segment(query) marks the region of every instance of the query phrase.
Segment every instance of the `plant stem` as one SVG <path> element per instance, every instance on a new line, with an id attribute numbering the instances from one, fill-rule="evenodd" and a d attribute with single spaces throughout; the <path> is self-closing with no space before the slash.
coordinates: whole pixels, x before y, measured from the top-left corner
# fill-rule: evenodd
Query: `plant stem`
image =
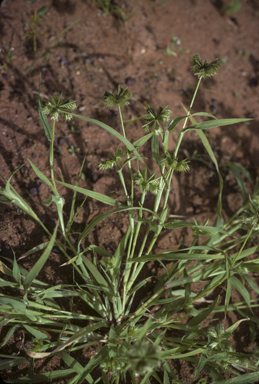
<path id="1" fill-rule="evenodd" d="M 198 81 L 195 91 L 193 96 L 187 113 L 187 117 L 185 118 L 183 126 L 177 142 L 176 147 L 174 153 L 174 157 L 176 158 L 181 143 L 183 138 L 184 133 L 183 131 L 186 126 L 190 113 L 192 107 L 199 87 L 200 86 L 201 78 Z M 163 214 L 164 210 L 167 206 L 170 190 L 171 183 L 174 170 L 170 170 L 167 177 L 169 179 L 162 210 L 161 214 Z M 161 182 L 160 186 L 162 191 L 157 195 L 154 205 L 154 212 L 157 213 L 160 203 L 164 186 L 162 188 L 162 183 L 166 184 L 165 183 L 161 176 Z M 153 238 L 146 253 L 147 256 L 151 252 L 154 245 L 162 229 L 161 223 L 156 233 L 154 233 Z M 129 290 L 137 276 L 140 272 L 144 264 L 145 263 L 140 263 L 137 268 L 134 269 L 134 280 L 131 279 L 128 284 L 127 289 Z M 146 240 L 150 231 L 148 227 L 143 243 L 147 241 Z M 144 245 L 141 249 L 143 252 Z M 166 220 L 163 220 L 163 224 L 164 222 Z"/>
<path id="2" fill-rule="evenodd" d="M 56 191 L 56 186 L 54 176 L 54 170 L 53 166 L 54 162 L 54 148 L 55 130 L 55 120 L 53 120 L 52 133 L 52 137 L 50 145 L 50 159 L 49 157 L 50 165 L 51 179 L 54 187 Z"/>
<path id="3" fill-rule="evenodd" d="M 239 251 L 233 261 L 231 265 L 231 268 L 233 268 L 236 261 L 240 255 L 246 244 L 254 229 L 254 226 L 252 226 L 245 239 Z"/>

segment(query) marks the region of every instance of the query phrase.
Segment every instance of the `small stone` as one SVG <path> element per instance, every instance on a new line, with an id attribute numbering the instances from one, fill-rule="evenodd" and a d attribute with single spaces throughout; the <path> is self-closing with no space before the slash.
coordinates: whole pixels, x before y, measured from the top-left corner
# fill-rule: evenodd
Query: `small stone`
<path id="1" fill-rule="evenodd" d="M 127 77 L 125 81 L 126 85 L 131 86 L 132 86 L 136 83 L 136 79 L 132 77 Z"/>
<path id="2" fill-rule="evenodd" d="M 27 166 L 23 165 L 23 166 L 20 170 L 20 174 L 21 172 L 22 177 L 24 177 L 24 178 L 28 176 L 29 172 L 29 170 Z"/>
<path id="3" fill-rule="evenodd" d="M 36 196 L 38 193 L 38 188 L 36 187 L 32 187 L 29 191 L 30 194 L 34 196 Z"/>
<path id="4" fill-rule="evenodd" d="M 86 177 L 89 177 L 87 178 L 91 180 L 89 181 L 96 182 L 99 178 L 98 174 L 94 172 L 94 171 L 89 168 L 87 168 L 85 172 Z"/>
<path id="5" fill-rule="evenodd" d="M 251 78 L 250 81 L 250 85 L 251 87 L 255 87 L 258 86 L 258 80 L 255 76 L 254 78 Z"/>
<path id="6" fill-rule="evenodd" d="M 60 146 L 63 146 L 65 142 L 65 139 L 61 137 L 60 136 L 57 140 L 57 144 Z"/>
<path id="7" fill-rule="evenodd" d="M 63 65 L 67 66 L 68 64 L 67 60 L 62 57 L 60 57 L 60 63 Z"/>

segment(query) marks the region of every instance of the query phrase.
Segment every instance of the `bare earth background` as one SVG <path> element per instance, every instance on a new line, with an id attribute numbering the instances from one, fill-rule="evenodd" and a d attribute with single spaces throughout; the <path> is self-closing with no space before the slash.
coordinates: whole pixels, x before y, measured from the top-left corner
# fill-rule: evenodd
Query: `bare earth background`
<path id="1" fill-rule="evenodd" d="M 248 169 L 254 181 L 258 173 L 259 136 L 258 132 L 259 112 L 259 0 L 241 1 L 243 7 L 238 13 L 222 15 L 221 8 L 230 1 L 212 0 L 167 0 L 164 7 L 159 0 L 117 0 L 116 4 L 122 8 L 129 20 L 124 24 L 119 14 L 106 16 L 98 6 L 92 7 L 92 0 L 3 0 L 0 9 L 0 59 L 3 66 L 13 30 L 12 58 L 0 72 L 0 173 L 7 178 L 21 163 L 26 166 L 13 177 L 12 184 L 33 208 L 51 231 L 55 225 L 52 207 L 43 207 L 42 202 L 49 197 L 49 190 L 34 174 L 27 160 L 31 159 L 44 174 L 49 176 L 48 157 L 49 144 L 40 125 L 36 102 L 40 73 L 42 77 L 41 93 L 48 97 L 57 92 L 76 101 L 79 112 L 88 117 L 96 118 L 120 130 L 116 109 L 106 109 L 101 102 L 105 91 L 116 91 L 118 85 L 129 88 L 133 95 L 131 103 L 123 112 L 126 120 L 145 114 L 145 104 L 155 108 L 168 106 L 174 117 L 184 115 L 182 104 L 188 108 L 197 80 L 190 71 L 190 58 L 196 54 L 209 61 L 219 57 L 222 66 L 217 76 L 202 82 L 193 110 L 211 112 L 219 118 L 246 117 L 254 118 L 249 125 L 242 124 L 209 131 L 208 137 L 219 163 L 225 181 L 223 211 L 226 218 L 230 216 L 242 201 L 236 182 L 225 166 L 227 160 L 236 161 Z M 75 183 L 85 154 L 84 178 L 79 185 L 124 201 L 123 193 L 117 174 L 112 170 L 101 172 L 98 168 L 99 162 L 115 152 L 118 142 L 105 131 L 100 128 L 78 120 L 68 124 L 61 120 L 57 123 L 55 149 L 56 153 L 55 174 L 59 180 L 62 174 L 66 182 Z M 207 219 L 214 220 L 219 185 L 216 172 L 197 136 L 192 132 L 184 140 L 179 157 L 192 159 L 190 172 L 174 179 L 169 202 L 170 214 L 184 215 L 185 220 L 197 219 L 202 225 Z M 46 239 L 41 229 L 24 215 L 19 215 L 11 205 L 0 205 L 0 256 L 13 257 L 10 245 L 18 257 Z M 90 236 L 91 241 L 111 251 L 116 249 L 117 242 L 126 231 L 127 216 L 122 214 L 105 219 Z M 57 253 L 53 252 L 39 278 L 50 284 L 68 283 L 71 278 L 70 269 L 58 268 L 65 260 Z M 35 10 L 39 10 L 48 5 L 49 11 L 43 18 L 43 25 L 37 30 L 46 36 L 38 38 L 38 53 L 34 58 L 32 41 L 23 36 L 26 30 L 25 21 L 29 21 Z M 157 245 L 156 252 L 170 249 L 189 242 L 188 231 L 175 234 L 164 231 Z M 107 209 L 97 202 L 88 200 L 85 205 L 84 213 L 78 217 L 76 225 L 81 231 L 95 215 Z M 249 351 L 249 339 L 247 326 L 244 321 L 237 330 L 233 342 L 238 351 Z M 187 383 L 193 383 L 195 366 L 176 361 L 173 366 L 180 379 Z M 47 360 L 39 360 L 34 364 L 38 373 L 62 368 L 62 361 L 56 356 Z M 23 352 L 21 345 L 21 334 L 17 331 L 1 353 Z M 80 21 L 59 39 L 59 43 L 52 51 L 47 62 L 42 57 L 56 38 L 63 30 L 80 17 Z M 3 379 L 8 380 L 27 374 L 27 364 L 5 371 Z M 127 138 L 134 142 L 143 135 L 141 123 L 128 125 Z M 25 258 L 20 263 L 29 270 L 37 259 L 37 255 Z M 83 365 L 95 350 L 78 357 Z M 154 263 L 146 273 L 160 273 L 159 267 Z M 234 313 L 225 321 L 230 325 L 240 317 Z M 172 42 L 172 36 L 177 44 L 170 49 L 175 53 L 169 55 L 165 52 Z M 148 158 L 152 152 L 147 144 L 142 153 Z M 65 200 L 70 202 L 71 194 L 66 190 L 59 189 L 64 193 Z M 174 137 L 169 145 L 172 151 L 175 141 Z M 149 196 L 148 204 L 153 205 L 153 197 Z M 57 383 L 67 383 L 64 378 Z M 198 379 L 207 375 L 203 372 Z"/>

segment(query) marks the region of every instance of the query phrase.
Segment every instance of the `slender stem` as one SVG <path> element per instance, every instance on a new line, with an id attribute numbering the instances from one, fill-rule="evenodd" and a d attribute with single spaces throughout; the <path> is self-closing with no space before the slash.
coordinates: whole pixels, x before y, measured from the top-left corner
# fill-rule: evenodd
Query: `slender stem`
<path id="1" fill-rule="evenodd" d="M 201 78 L 200 78 L 198 82 L 193 96 L 187 113 L 187 116 L 184 121 L 183 127 L 178 139 L 174 153 L 175 159 L 177 156 L 177 154 L 181 144 L 183 137 L 184 133 L 183 131 L 186 126 L 190 113 L 190 111 L 193 105 L 199 86 L 200 86 Z M 168 200 L 170 191 L 170 187 L 174 170 L 170 170 L 168 177 L 169 178 L 168 185 L 166 192 L 163 206 L 162 210 L 162 214 L 167 205 Z M 146 253 L 148 255 L 151 251 L 162 229 L 162 226 L 160 225 L 157 232 L 153 234 L 153 238 Z M 127 289 L 128 287 L 129 290 L 137 276 L 140 272 L 144 264 L 145 263 L 140 263 L 138 266 L 137 271 L 135 267 L 134 274 L 134 280 L 130 280 Z M 161 187 L 161 192 L 157 195 L 154 206 L 154 211 L 157 212 L 159 207 L 164 187 L 162 189 Z M 163 178 L 161 176 L 160 188 L 164 182 Z M 150 230 L 148 229 L 145 237 L 145 241 L 147 238 Z"/>
<path id="2" fill-rule="evenodd" d="M 254 229 L 254 226 L 252 226 L 245 239 L 239 251 L 233 261 L 231 265 L 231 267 L 232 269 L 236 261 L 240 255 L 246 244 Z"/>
<path id="3" fill-rule="evenodd" d="M 50 165 L 51 179 L 54 187 L 56 190 L 56 186 L 54 176 L 54 166 L 53 168 L 54 160 L 54 147 L 55 129 L 55 120 L 53 120 L 52 133 L 52 137 L 50 147 L 50 159 L 49 157 Z"/>
<path id="4" fill-rule="evenodd" d="M 119 113 L 121 125 L 123 133 L 124 138 L 126 138 L 125 130 L 123 120 L 120 106 L 118 106 Z"/>

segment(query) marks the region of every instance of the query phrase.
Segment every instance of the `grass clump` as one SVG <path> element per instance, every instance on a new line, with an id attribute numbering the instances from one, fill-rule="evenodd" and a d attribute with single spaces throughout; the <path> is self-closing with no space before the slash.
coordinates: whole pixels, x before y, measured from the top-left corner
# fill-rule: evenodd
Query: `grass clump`
<path id="1" fill-rule="evenodd" d="M 46 177 L 33 162 L 29 162 L 36 174 L 51 190 L 51 197 L 43 204 L 56 206 L 57 219 L 54 231 L 50 233 L 33 210 L 11 185 L 11 178 L 20 167 L 13 172 L 0 190 L 0 203 L 13 204 L 37 222 L 48 236 L 49 240 L 28 251 L 25 257 L 38 251 L 44 252 L 29 272 L 17 262 L 15 255 L 13 261 L 4 258 L 0 261 L 2 293 L 5 288 L 21 292 L 12 296 L 0 293 L 0 326 L 8 329 L 2 347 L 7 344 L 14 332 L 21 328 L 24 332 L 23 347 L 26 356 L 1 354 L 0 370 L 17 366 L 29 360 L 31 364 L 28 376 L 16 379 L 15 383 L 37 383 L 69 376 L 69 383 L 151 383 L 152 376 L 159 383 L 182 383 L 170 365 L 170 360 L 179 359 L 192 363 L 196 367 L 195 380 L 203 368 L 216 383 L 253 383 L 259 381 L 257 352 L 246 354 L 236 352 L 229 339 L 242 321 L 249 321 L 253 340 L 258 321 L 252 309 L 258 307 L 258 300 L 251 298 L 245 283 L 259 294 L 259 289 L 249 273 L 258 271 L 259 258 L 246 259 L 259 251 L 259 246 L 253 246 L 250 240 L 258 235 L 258 187 L 254 185 L 254 194 L 249 197 L 242 174 L 252 181 L 247 171 L 236 163 L 229 162 L 228 166 L 233 172 L 242 191 L 243 203 L 231 218 L 224 222 L 222 214 L 222 195 L 223 181 L 218 164 L 204 131 L 211 128 L 245 122 L 250 119 L 219 119 L 206 112 L 190 113 L 202 78 L 216 75 L 219 66 L 218 60 L 203 62 L 197 54 L 192 59 L 192 70 L 198 77 L 198 83 L 190 105 L 183 116 L 172 118 L 168 107 L 149 108 L 146 114 L 140 117 L 143 121 L 144 136 L 132 144 L 128 139 L 122 109 L 130 103 L 131 91 L 118 87 L 118 93 L 105 92 L 103 100 L 107 107 L 117 106 L 122 133 L 97 120 L 74 114 L 75 102 L 63 99 L 61 95 L 51 97 L 47 102 L 38 101 L 40 119 L 50 144 L 50 178 Z M 113 135 L 120 143 L 116 153 L 99 165 L 102 170 L 113 168 L 117 170 L 125 195 L 124 203 L 109 196 L 79 187 L 84 162 L 75 186 L 55 179 L 53 170 L 55 130 L 59 117 L 69 121 L 73 118 L 78 118 L 96 125 Z M 219 180 L 219 193 L 214 224 L 180 220 L 169 214 L 168 201 L 174 173 L 188 171 L 191 165 L 188 159 L 179 159 L 179 149 L 186 133 L 192 130 L 196 131 L 216 168 Z M 128 227 L 113 253 L 88 241 L 88 235 L 103 219 L 121 212 L 127 212 Z M 73 284 L 49 285 L 37 279 L 54 246 L 68 259 L 66 263 L 60 266 L 71 265 L 73 269 Z M 192 231 L 193 243 L 180 250 L 176 247 L 156 255 L 153 250 L 162 230 L 174 230 L 185 227 Z M 112 207 L 111 211 L 100 214 L 91 219 L 79 233 L 73 233 L 73 224 L 87 197 Z M 66 369 L 42 373 L 34 372 L 34 360 L 52 356 L 59 353 Z M 226 315 L 233 310 L 238 311 L 242 318 L 227 329 L 220 323 L 210 320 L 213 314 L 220 312 Z M 164 269 L 163 276 L 150 276 L 140 280 L 142 269 L 149 261 L 159 261 Z M 151 141 L 152 158 L 158 169 L 156 173 L 150 170 L 139 150 L 147 141 Z M 65 201 L 58 191 L 58 185 L 62 185 L 73 191 L 69 217 L 65 221 L 64 208 Z M 219 305 L 219 296 L 209 303 L 204 298 L 219 286 L 227 287 L 223 305 Z M 84 364 L 77 361 L 74 354 L 95 346 L 96 354 Z M 76 301 L 81 310 L 63 310 L 58 303 L 60 296 L 69 303 Z M 145 207 L 146 195 L 150 192 L 155 196 L 153 210 Z M 151 277 L 157 282 L 147 296 L 141 294 Z M 178 129 L 178 139 L 174 148 L 169 150 L 169 137 Z M 230 299 L 234 287 L 243 299 L 233 305 Z M 86 197 L 79 208 L 74 211 L 78 192 Z M 223 373 L 227 370 L 236 375 L 236 379 L 223 380 Z M 197 293 L 194 289 L 196 282 L 203 282 L 205 286 Z M 25 340 L 32 337 L 32 348 L 25 347 Z M 208 121 L 196 122 L 196 116 L 208 117 Z M 93 371 L 99 368 L 99 379 L 94 379 Z M 202 308 L 196 306 L 202 299 L 207 304 Z M 140 191 L 140 199 L 136 205 L 136 190 Z M 172 331 L 180 331 L 183 336 L 175 337 Z M 125 179 L 125 174 L 131 175 L 129 185 Z M 50 338 L 43 332 L 47 329 L 50 335 L 59 335 Z M 145 233 L 140 239 L 140 231 L 143 226 Z M 163 263 L 167 261 L 172 262 L 168 268 Z M 210 325 L 202 326 L 205 318 Z M 48 114 L 53 124 L 49 124 Z"/>

